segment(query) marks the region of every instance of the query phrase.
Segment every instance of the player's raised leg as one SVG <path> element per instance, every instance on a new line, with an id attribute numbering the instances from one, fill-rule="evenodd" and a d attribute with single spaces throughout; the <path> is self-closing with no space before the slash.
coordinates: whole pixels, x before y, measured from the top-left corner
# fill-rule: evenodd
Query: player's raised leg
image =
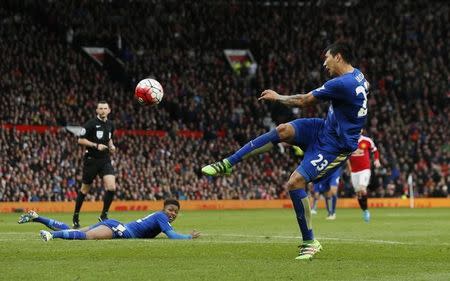
<path id="1" fill-rule="evenodd" d="M 21 224 L 29 222 L 36 222 L 44 224 L 44 225 L 53 230 L 63 230 L 70 229 L 70 227 L 66 224 L 62 222 L 52 219 L 44 217 L 38 215 L 38 213 L 32 210 L 31 210 L 25 214 L 21 215 L 19 220 L 18 223 Z"/>
<path id="2" fill-rule="evenodd" d="M 313 256 L 323 248 L 318 241 L 314 239 L 314 234 L 313 234 L 311 213 L 308 196 L 305 190 L 306 185 L 306 181 L 302 175 L 295 170 L 291 175 L 291 176 L 287 184 L 290 196 L 296 215 L 297 220 L 302 236 L 303 241 L 300 247 L 299 256 L 295 259 L 302 260 L 307 260 L 312 259 Z"/>
<path id="3" fill-rule="evenodd" d="M 220 161 L 203 167 L 202 169 L 202 173 L 209 176 L 229 175 L 232 171 L 232 167 L 246 158 L 266 152 L 272 149 L 274 145 L 280 142 L 291 142 L 295 136 L 295 131 L 291 124 L 286 123 L 278 126 L 274 129 L 250 141 L 229 157 Z"/>

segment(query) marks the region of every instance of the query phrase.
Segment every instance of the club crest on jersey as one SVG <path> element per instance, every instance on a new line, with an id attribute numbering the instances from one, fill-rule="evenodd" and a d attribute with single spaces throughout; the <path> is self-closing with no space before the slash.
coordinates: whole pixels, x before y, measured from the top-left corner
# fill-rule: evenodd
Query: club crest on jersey
<path id="1" fill-rule="evenodd" d="M 101 139 L 103 136 L 103 131 L 96 131 L 96 135 L 97 139 Z"/>

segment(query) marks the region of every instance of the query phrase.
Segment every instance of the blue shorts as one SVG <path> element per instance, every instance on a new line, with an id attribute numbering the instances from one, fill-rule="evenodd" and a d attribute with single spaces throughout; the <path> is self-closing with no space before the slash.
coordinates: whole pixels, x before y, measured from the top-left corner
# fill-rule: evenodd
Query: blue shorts
<path id="1" fill-rule="evenodd" d="M 332 173 L 326 176 L 321 178 L 318 182 L 314 183 L 314 192 L 324 193 L 329 191 L 331 186 L 338 186 L 341 173 L 342 169 L 338 168 Z"/>
<path id="2" fill-rule="evenodd" d="M 304 178 L 308 182 L 318 182 L 319 179 L 333 172 L 341 166 L 346 160 L 350 154 L 350 152 L 340 152 L 337 148 L 332 145 L 328 144 L 323 140 L 318 139 L 324 126 L 325 120 L 317 118 L 304 118 L 288 122 L 295 128 L 295 142 L 304 152 L 304 157 L 300 164 L 296 169 Z"/>
<path id="3" fill-rule="evenodd" d="M 109 228 L 113 231 L 113 239 L 129 239 L 134 238 L 133 234 L 130 230 L 125 227 L 125 225 L 118 221 L 113 219 L 108 219 L 94 225 L 89 228 L 89 230 L 93 229 L 101 225 L 107 226 Z"/>

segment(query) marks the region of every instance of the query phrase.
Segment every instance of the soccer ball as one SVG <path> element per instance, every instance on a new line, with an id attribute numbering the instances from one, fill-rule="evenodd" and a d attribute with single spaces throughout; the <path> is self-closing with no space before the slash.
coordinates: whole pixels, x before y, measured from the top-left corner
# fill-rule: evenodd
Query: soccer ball
<path id="1" fill-rule="evenodd" d="M 157 81 L 153 79 L 148 78 L 140 81 L 137 85 L 135 89 L 135 97 L 140 104 L 156 105 L 160 103 L 162 99 L 164 94 L 163 89 L 160 83 Z"/>

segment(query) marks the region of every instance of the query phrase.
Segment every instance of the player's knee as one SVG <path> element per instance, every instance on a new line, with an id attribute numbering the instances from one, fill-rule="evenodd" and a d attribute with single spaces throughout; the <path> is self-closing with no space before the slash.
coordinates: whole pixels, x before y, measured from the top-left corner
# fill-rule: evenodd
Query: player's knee
<path id="1" fill-rule="evenodd" d="M 115 182 L 109 182 L 107 183 L 105 182 L 104 186 L 107 191 L 115 191 L 116 189 L 116 187 Z"/>
<path id="2" fill-rule="evenodd" d="M 110 191 L 114 191 L 116 190 L 115 177 L 114 175 L 105 175 L 103 178 L 104 185 L 106 190 Z"/>
<path id="3" fill-rule="evenodd" d="M 356 192 L 356 194 L 358 198 L 359 199 L 360 199 L 367 194 L 366 193 L 364 190 L 360 190 Z"/>
<path id="4" fill-rule="evenodd" d="M 329 195 L 336 195 L 338 190 L 338 187 L 336 186 L 332 186 L 330 189 L 329 193 L 331 194 Z"/>
<path id="5" fill-rule="evenodd" d="M 294 190 L 302 188 L 305 188 L 306 184 L 306 181 L 303 176 L 296 172 L 294 172 L 291 176 L 288 182 L 287 181 L 287 186 L 288 190 Z"/>
<path id="6" fill-rule="evenodd" d="M 280 138 L 280 140 L 284 141 L 293 139 L 295 135 L 295 131 L 292 125 L 285 123 L 277 126 L 276 129 Z"/>

